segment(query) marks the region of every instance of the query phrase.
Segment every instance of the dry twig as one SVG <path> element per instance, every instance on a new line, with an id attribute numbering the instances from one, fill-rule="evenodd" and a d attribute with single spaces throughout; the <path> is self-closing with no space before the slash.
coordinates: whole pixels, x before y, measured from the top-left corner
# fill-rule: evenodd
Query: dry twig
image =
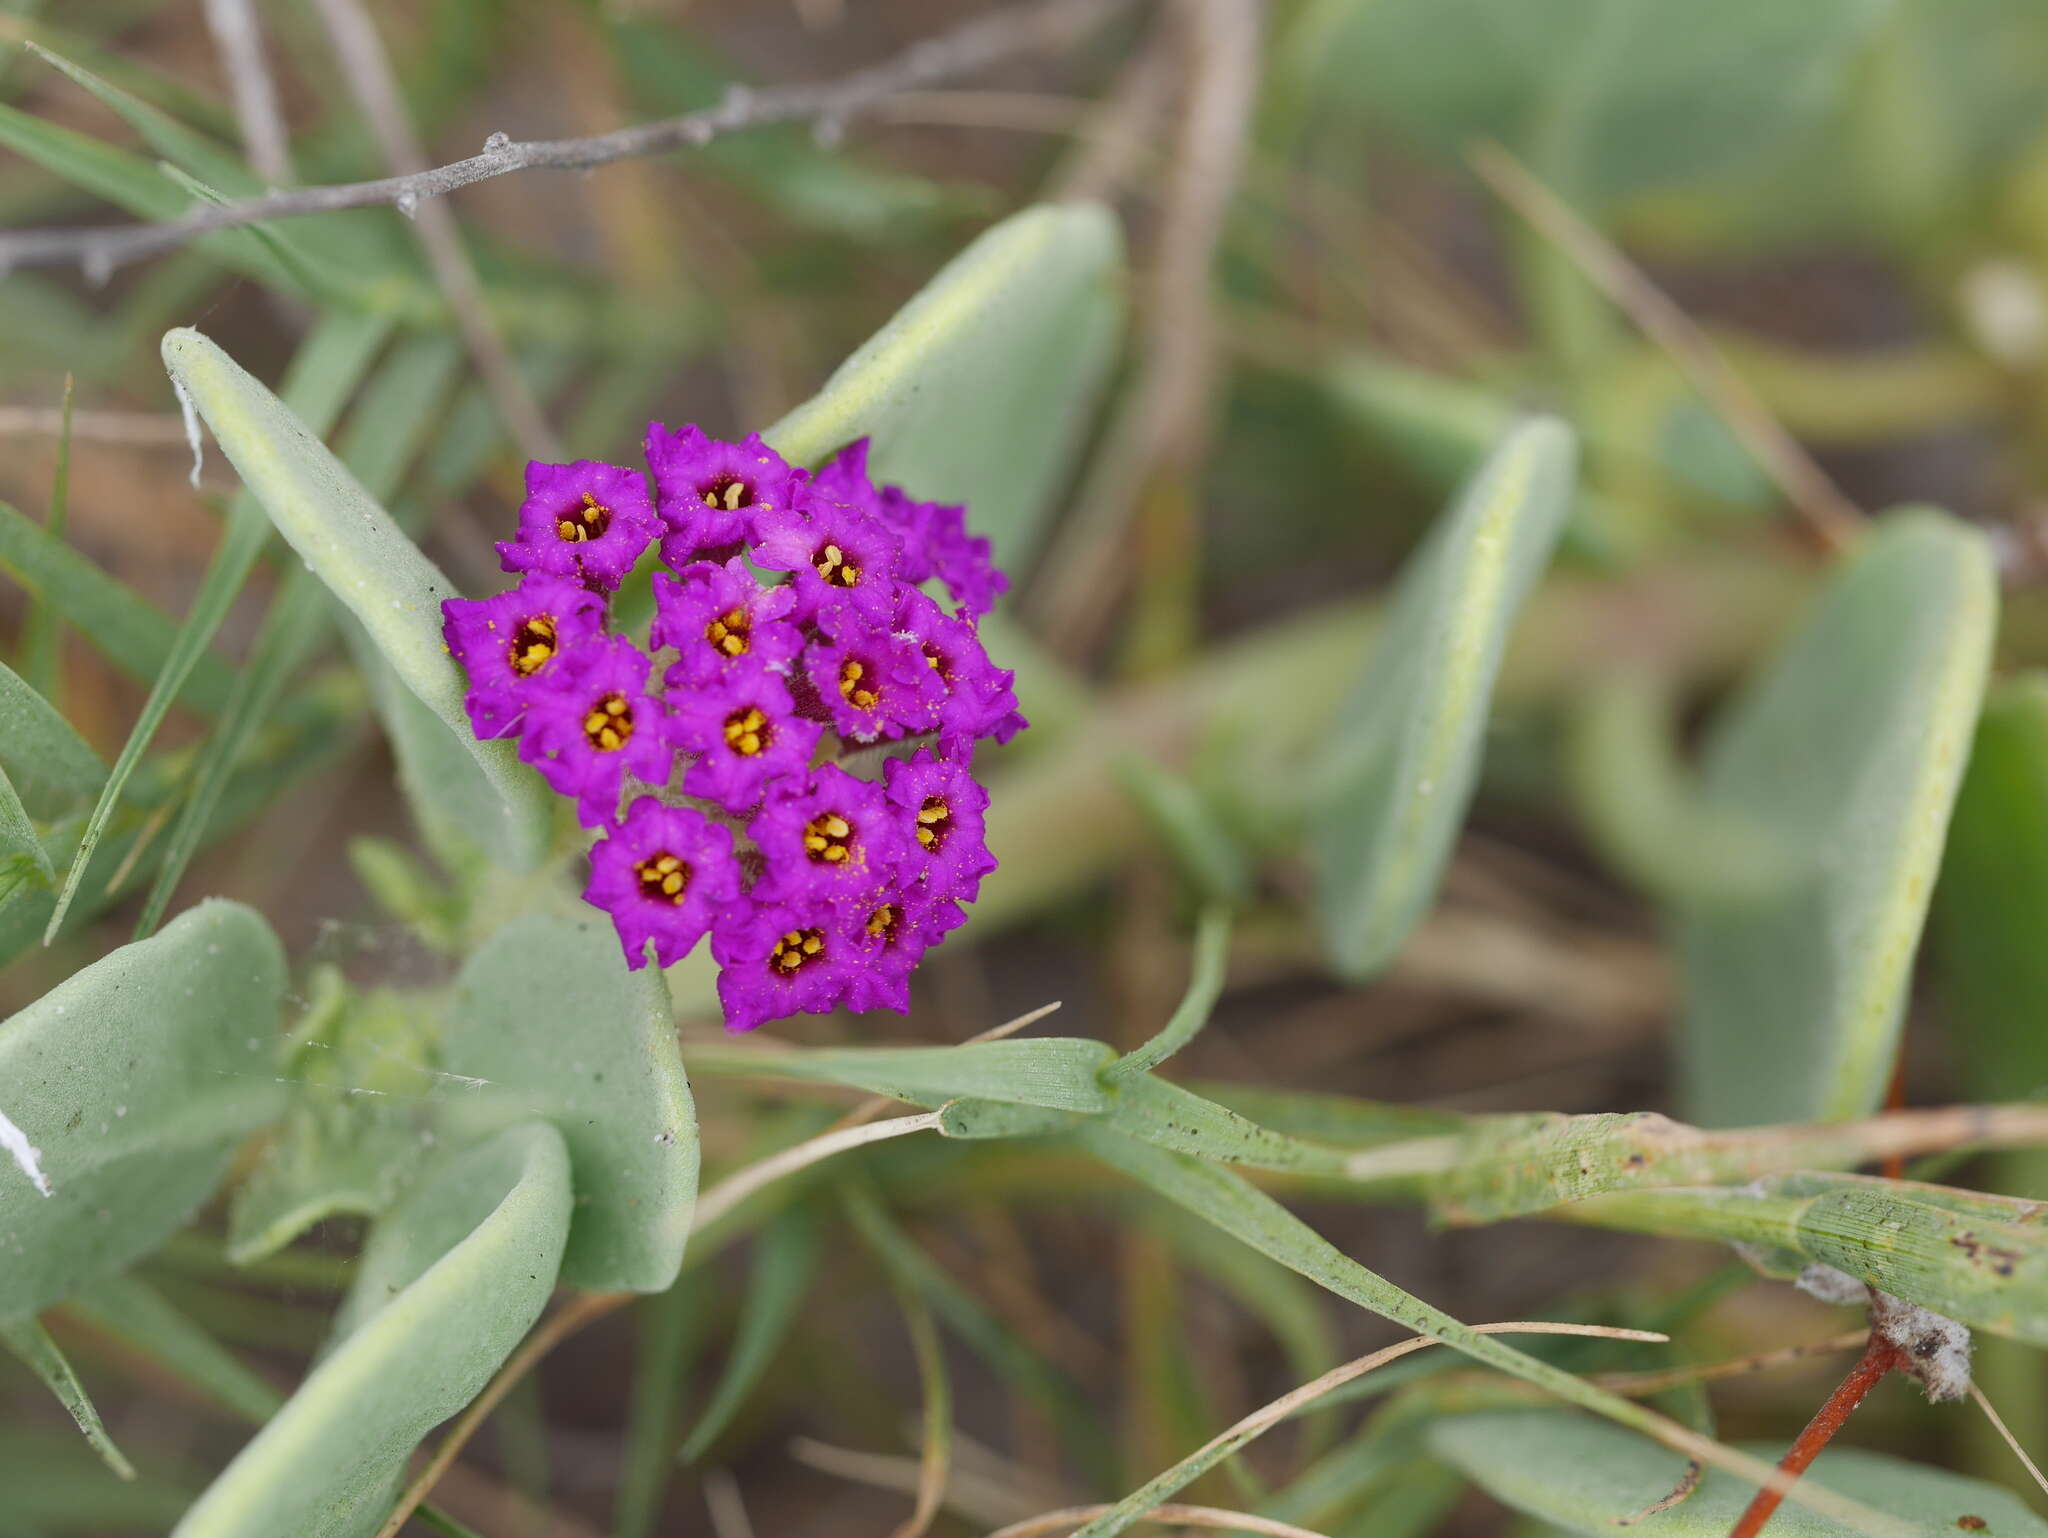
<path id="1" fill-rule="evenodd" d="M 969 74 L 1028 53 L 1058 51 L 1118 8 L 1125 0 L 1043 0 L 1037 4 L 1006 9 L 917 44 L 891 60 L 830 82 L 750 90 L 735 85 L 719 106 L 594 136 L 550 141 L 516 141 L 495 133 L 478 155 L 423 171 L 361 182 L 296 189 L 219 205 L 199 205 L 175 220 L 149 224 L 0 231 L 0 269 L 76 262 L 98 274 L 187 243 L 207 233 L 272 220 L 362 207 L 420 205 L 485 180 L 530 169 L 579 170 L 706 144 L 723 134 L 778 123 L 809 121 L 828 137 L 854 118 L 902 92 Z"/>
<path id="2" fill-rule="evenodd" d="M 498 411 L 528 459 L 560 460 L 560 445 L 505 344 L 489 310 L 483 287 L 448 206 L 439 202 L 401 202 L 400 209 L 412 215 L 419 240 L 472 359 Z M 428 159 L 408 116 L 396 78 L 373 22 L 358 0 L 314 0 L 352 94 L 376 134 L 384 161 L 401 174 L 426 172 Z"/>
<path id="3" fill-rule="evenodd" d="M 294 180 L 287 133 L 272 76 L 267 66 L 260 23 L 253 0 L 205 0 L 205 15 L 229 82 L 237 124 L 250 165 L 270 186 L 284 186 Z"/>
<path id="4" fill-rule="evenodd" d="M 1666 353 L 1714 408 L 1826 548 L 1846 548 L 1861 527 L 1864 518 L 1716 348 L 1699 326 L 1611 243 L 1499 146 L 1488 143 L 1473 147 L 1467 156 L 1475 171 L 1500 198 L 1564 251 L 1590 280 Z"/>

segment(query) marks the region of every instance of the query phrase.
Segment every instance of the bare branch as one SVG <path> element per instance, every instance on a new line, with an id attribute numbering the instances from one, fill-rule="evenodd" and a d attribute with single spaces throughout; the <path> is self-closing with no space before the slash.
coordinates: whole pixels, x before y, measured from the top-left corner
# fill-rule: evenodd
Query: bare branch
<path id="1" fill-rule="evenodd" d="M 1732 368 L 1697 324 L 1610 242 L 1497 144 L 1481 143 L 1467 153 L 1472 168 L 1500 198 L 1567 254 L 1580 271 L 1664 350 L 1719 414 L 1826 549 L 1842 549 L 1852 542 L 1863 524 L 1863 515 L 1773 415 L 1741 375 Z"/>
<path id="2" fill-rule="evenodd" d="M 736 85 L 716 107 L 594 136 L 551 141 L 516 141 L 493 134 L 480 154 L 429 170 L 368 181 L 297 189 L 220 205 L 199 205 L 178 219 L 155 224 L 0 231 L 0 269 L 77 262 L 97 272 L 114 269 L 221 229 L 324 212 L 388 205 L 415 207 L 484 180 L 531 169 L 576 170 L 707 144 L 723 134 L 777 123 L 811 121 L 827 134 L 900 92 L 964 76 L 1022 54 L 1058 51 L 1122 5 L 1126 0 L 1042 0 L 1038 4 L 1007 9 L 915 45 L 894 59 L 831 82 L 750 90 Z"/>

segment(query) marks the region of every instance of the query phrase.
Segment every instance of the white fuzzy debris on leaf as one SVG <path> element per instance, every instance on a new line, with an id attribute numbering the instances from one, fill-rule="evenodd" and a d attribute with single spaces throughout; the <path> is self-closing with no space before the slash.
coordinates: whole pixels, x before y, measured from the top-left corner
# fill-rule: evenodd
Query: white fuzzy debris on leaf
<path id="1" fill-rule="evenodd" d="M 5 1150 L 42 1196 L 48 1198 L 54 1195 L 53 1188 L 40 1167 L 40 1152 L 29 1140 L 26 1134 L 4 1114 L 0 1112 L 0 1148 Z"/>
<path id="2" fill-rule="evenodd" d="M 1899 1370 L 1920 1381 L 1930 1401 L 1939 1403 L 1963 1398 L 1970 1390 L 1972 1338 L 1968 1326 L 1933 1311 L 1872 1289 L 1870 1295 L 1873 1328 L 1900 1349 L 1906 1358 Z"/>

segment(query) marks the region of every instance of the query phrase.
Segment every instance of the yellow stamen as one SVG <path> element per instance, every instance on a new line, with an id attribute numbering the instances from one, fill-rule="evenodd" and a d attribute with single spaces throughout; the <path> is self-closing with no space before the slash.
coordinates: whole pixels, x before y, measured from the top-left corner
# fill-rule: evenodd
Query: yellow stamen
<path id="1" fill-rule="evenodd" d="M 564 541 L 574 543 L 585 542 L 599 538 L 606 532 L 611 518 L 611 509 L 597 502 L 593 493 L 586 491 L 583 495 L 582 506 L 571 510 L 557 521 L 557 536 Z"/>
<path id="2" fill-rule="evenodd" d="M 529 618 L 519 627 L 508 649 L 508 660 L 515 673 L 522 677 L 531 676 L 551 660 L 556 650 L 557 628 L 552 615 L 540 614 Z"/>
<path id="3" fill-rule="evenodd" d="M 805 824 L 803 844 L 809 858 L 823 863 L 848 864 L 855 856 L 853 825 L 843 816 L 834 812 L 827 812 Z"/>
<path id="4" fill-rule="evenodd" d="M 827 543 L 814 557 L 814 568 L 827 584 L 850 588 L 859 584 L 861 576 L 860 568 L 848 561 L 846 555 L 836 543 Z"/>
<path id="5" fill-rule="evenodd" d="M 773 741 L 773 730 L 765 714 L 758 707 L 748 707 L 729 716 L 724 723 L 724 737 L 728 747 L 743 756 L 750 757 L 758 755 Z"/>
<path id="6" fill-rule="evenodd" d="M 623 696 L 614 691 L 598 700 L 586 714 L 582 724 L 587 740 L 600 751 L 611 752 L 621 749 L 634 733 L 634 723 L 630 707 Z"/>
<path id="7" fill-rule="evenodd" d="M 636 865 L 635 872 L 643 896 L 651 900 L 658 899 L 679 905 L 685 900 L 692 869 L 675 855 L 664 852 Z"/>
<path id="8" fill-rule="evenodd" d="M 866 673 L 865 664 L 850 659 L 841 665 L 837 686 L 841 696 L 856 708 L 864 711 L 874 709 L 880 698 L 874 689 L 861 686 Z"/>
<path id="9" fill-rule="evenodd" d="M 950 816 L 949 808 L 942 798 L 932 797 L 926 799 L 917 815 L 916 836 L 921 846 L 928 851 L 936 851 L 942 844 L 948 830 L 947 826 Z"/>
<path id="10" fill-rule="evenodd" d="M 791 973 L 820 956 L 824 948 L 821 930 L 810 929 L 786 931 L 777 941 L 770 959 L 771 966 L 782 973 Z"/>
<path id="11" fill-rule="evenodd" d="M 715 648 L 728 657 L 737 657 L 747 652 L 750 645 L 750 617 L 743 608 L 735 608 L 714 619 L 705 628 L 705 637 Z"/>

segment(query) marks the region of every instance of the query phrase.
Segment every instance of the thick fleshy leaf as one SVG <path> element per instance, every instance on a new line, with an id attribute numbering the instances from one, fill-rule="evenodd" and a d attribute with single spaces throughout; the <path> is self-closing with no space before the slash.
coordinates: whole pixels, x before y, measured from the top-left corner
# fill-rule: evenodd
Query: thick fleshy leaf
<path id="1" fill-rule="evenodd" d="M 424 1147 L 432 1146 L 431 1101 L 454 1082 L 433 1067 L 436 1029 L 423 1002 L 413 995 L 377 990 L 347 996 L 335 973 L 316 971 L 306 1014 L 277 1054 L 277 1076 L 291 1086 L 291 1107 L 255 1167 L 233 1194 L 226 1256 L 236 1265 L 247 1265 L 279 1250 L 320 1220 L 340 1214 L 375 1216 L 386 1210 L 413 1176 Z"/>
<path id="2" fill-rule="evenodd" d="M 1549 559 L 1573 491 L 1575 447 L 1569 428 L 1540 418 L 1519 426 L 1496 448 L 1407 567 L 1365 673 L 1338 715 L 1320 762 L 1312 766 L 1307 841 L 1316 867 L 1318 921 L 1331 963 L 1347 978 L 1363 979 L 1386 965 L 1433 900 L 1477 777 L 1492 689 L 1514 620 Z"/>
<path id="3" fill-rule="evenodd" d="M 107 773 L 94 752 L 51 704 L 17 674 L 0 663 L 0 764 L 28 814 L 49 820 L 76 809 L 97 791 Z"/>
<path id="4" fill-rule="evenodd" d="M 1000 563 L 1013 567 L 1031 556 L 1051 497 L 1066 474 L 1114 354 L 1124 312 L 1121 237 L 1113 216 L 1094 204 L 1064 204 L 1028 208 L 986 231 L 839 368 L 818 395 L 765 432 L 768 441 L 792 460 L 813 465 L 857 438 L 872 437 L 869 468 L 877 481 L 900 484 L 918 499 L 968 503 L 972 530 L 993 539 Z"/>
<path id="5" fill-rule="evenodd" d="M 1489 1411 L 1449 1417 L 1432 1424 L 1427 1434 L 1432 1452 L 1461 1469 L 1502 1503 L 1574 1533 L 1611 1538 L 1617 1523 L 1668 1495 L 1685 1469 L 1682 1457 L 1619 1428 L 1565 1411 Z M 1822 1454 L 1802 1481 L 1836 1490 L 1894 1515 L 1928 1538 L 1952 1538 L 1960 1531 L 1979 1531 L 1987 1538 L 2048 1538 L 2048 1525 L 2006 1489 L 1920 1464 L 1839 1446 Z M 1684 1500 L 1625 1529 L 1644 1538 L 1726 1538 L 1756 1488 L 1720 1471 L 1709 1471 L 1697 1490 Z M 1771 1538 L 1853 1538 L 1864 1529 L 1787 1503 L 1769 1522 Z M 1783 1447 L 1758 1444 L 1746 1450 L 1774 1461 Z"/>
<path id="6" fill-rule="evenodd" d="M 387 1515 L 414 1448 L 429 1431 L 473 1399 L 539 1316 L 555 1283 L 572 1207 L 567 1154 L 554 1128 L 538 1123 L 512 1128 L 439 1164 L 372 1230 L 355 1283 L 338 1316 L 336 1344 L 282 1409 L 235 1458 L 175 1529 L 175 1538 L 269 1538 L 284 1532 L 315 1538 L 365 1538 Z"/>
<path id="7" fill-rule="evenodd" d="M 578 1203 L 562 1274 L 566 1282 L 583 1287 L 659 1292 L 675 1282 L 691 1223 L 699 1163 L 697 1127 L 662 973 L 652 968 L 628 972 L 609 924 L 595 913 L 527 914 L 502 927 L 476 950 L 458 976 L 440 1047 L 444 1070 L 474 1082 L 473 1092 L 452 1094 L 441 1104 L 446 1125 L 465 1129 L 501 1121 L 549 1120 L 561 1131 L 575 1169 Z"/>
<path id="8" fill-rule="evenodd" d="M 1971 1094 L 1988 1098 L 2048 1095 L 2048 979 L 2048 944 L 2042 944 L 2041 920 L 2048 911 L 2048 673 L 2025 674 L 1997 688 L 1986 702 L 1950 827 L 1933 913 L 1936 948 Z"/>
<path id="9" fill-rule="evenodd" d="M 1684 1068 L 1692 1119 L 1711 1126 L 1846 1118 L 1878 1106 L 1891 1073 L 1905 991 L 1984 688 L 1997 606 L 1996 577 L 1983 538 L 1941 513 L 1921 512 L 1890 517 L 1871 530 L 1793 638 L 1715 725 L 1705 754 L 1699 791 L 1709 811 L 1761 828 L 1785 854 L 1785 878 L 1766 892 L 1710 895 L 1678 903 L 1678 935 L 1686 1001 Z"/>
<path id="10" fill-rule="evenodd" d="M 0 1140 L 12 1156 L 0 1165 L 0 1320 L 30 1315 L 127 1266 L 159 1245 L 217 1185 L 239 1140 L 278 1111 L 283 1099 L 269 1062 L 286 975 L 276 936 L 254 911 L 233 903 L 209 902 L 187 912 L 150 940 L 123 947 L 82 970 L 0 1026 Z"/>
<path id="11" fill-rule="evenodd" d="M 108 1434 L 98 1412 L 65 1355 L 37 1321 L 28 1319 L 0 1322 L 0 1345 L 26 1365 L 60 1401 L 92 1448 L 115 1475 L 125 1480 L 134 1477 L 134 1470 Z"/>
<path id="12" fill-rule="evenodd" d="M 1533 7 L 1516 0 L 1317 0 L 1282 43 L 1298 77 L 1312 84 L 1323 102 L 1391 120 L 1453 156 L 1475 138 L 1498 138 L 1526 154 L 1546 153 L 1564 162 L 1550 172 L 1587 196 L 1603 200 L 1697 176 L 1758 156 L 1813 125 L 1840 96 L 1857 53 L 1890 8 L 1890 0 L 1728 0 L 1700 14 L 1678 17 L 1657 0 L 1559 0 Z"/>
<path id="13" fill-rule="evenodd" d="M 335 458 L 276 397 L 202 334 L 185 328 L 167 333 L 161 345 L 165 364 L 287 541 L 352 613 L 402 684 L 433 712 L 472 758 L 504 807 L 505 827 L 523 836 L 547 827 L 552 807 L 541 781 L 517 759 L 511 742 L 477 740 L 463 706 L 464 679 L 441 638 L 439 604 L 458 592 Z M 509 863 L 527 865 L 540 858 L 541 842 L 536 835 L 530 843 L 497 851 Z"/>

